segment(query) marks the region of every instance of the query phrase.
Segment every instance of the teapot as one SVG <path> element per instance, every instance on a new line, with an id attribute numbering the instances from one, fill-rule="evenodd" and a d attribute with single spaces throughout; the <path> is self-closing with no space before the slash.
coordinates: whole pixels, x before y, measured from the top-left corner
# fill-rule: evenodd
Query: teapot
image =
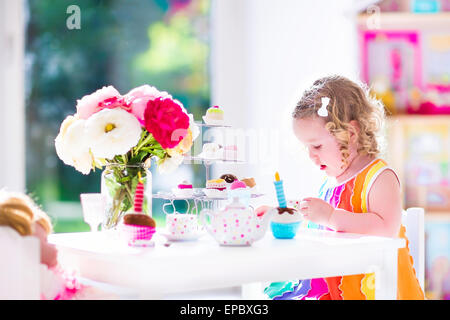
<path id="1" fill-rule="evenodd" d="M 207 230 L 215 239 L 220 245 L 229 246 L 248 246 L 263 237 L 267 229 L 270 216 L 273 212 L 268 212 L 263 215 L 258 216 L 252 208 L 242 203 L 238 197 L 234 197 L 232 202 L 227 205 L 221 210 L 216 211 L 208 209 L 203 209 L 200 213 L 200 220 Z"/>

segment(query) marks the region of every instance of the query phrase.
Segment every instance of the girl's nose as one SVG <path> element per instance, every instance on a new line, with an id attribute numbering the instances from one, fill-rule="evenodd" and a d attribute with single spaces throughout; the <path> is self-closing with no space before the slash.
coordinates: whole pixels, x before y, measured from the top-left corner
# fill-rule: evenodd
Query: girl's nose
<path id="1" fill-rule="evenodd" d="M 310 159 L 314 160 L 317 156 L 316 155 L 313 149 L 314 148 L 308 148 L 308 152 Z"/>
<path id="2" fill-rule="evenodd" d="M 319 164 L 319 159 L 316 153 L 312 148 L 308 148 L 308 153 L 310 158 L 313 162 L 317 164 L 318 162 Z"/>

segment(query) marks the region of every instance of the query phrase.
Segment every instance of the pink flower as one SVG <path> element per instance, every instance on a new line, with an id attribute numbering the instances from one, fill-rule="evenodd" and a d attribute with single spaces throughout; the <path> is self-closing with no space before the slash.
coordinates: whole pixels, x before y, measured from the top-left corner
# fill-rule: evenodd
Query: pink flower
<path id="1" fill-rule="evenodd" d="M 113 103 L 115 108 L 120 105 L 116 102 L 123 100 L 120 94 L 113 86 L 108 86 L 102 88 L 91 94 L 83 97 L 79 100 L 77 100 L 77 113 L 80 119 L 87 119 L 93 114 L 105 108 L 106 107 L 110 108 Z"/>
<path id="2" fill-rule="evenodd" d="M 148 101 L 153 100 L 157 98 L 167 98 L 171 99 L 173 97 L 164 91 L 160 91 L 153 86 L 145 85 L 141 86 L 133 89 L 125 95 L 125 102 L 131 107 L 131 111 L 140 122 L 142 126 L 145 126 L 144 115 L 145 110 L 147 106 Z"/>
<path id="3" fill-rule="evenodd" d="M 145 127 L 161 145 L 164 149 L 169 148 L 173 148 L 178 145 L 183 138 L 187 135 L 189 126 L 189 117 L 181 108 L 180 104 L 169 98 L 157 98 L 154 100 L 150 100 L 147 102 L 147 106 L 144 113 Z"/>

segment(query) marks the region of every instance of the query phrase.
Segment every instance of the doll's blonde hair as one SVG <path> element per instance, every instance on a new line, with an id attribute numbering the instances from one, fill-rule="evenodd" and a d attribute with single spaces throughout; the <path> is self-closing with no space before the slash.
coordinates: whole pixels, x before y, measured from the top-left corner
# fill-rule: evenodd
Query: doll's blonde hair
<path id="1" fill-rule="evenodd" d="M 322 105 L 322 98 L 327 96 L 330 100 L 327 108 L 328 114 L 326 117 L 322 117 L 325 121 L 325 127 L 337 140 L 341 151 L 343 162 L 346 162 L 349 155 L 349 146 L 350 130 L 354 129 L 350 125 L 350 121 L 355 120 L 359 124 L 358 143 L 358 154 L 374 155 L 375 156 L 380 153 L 381 135 L 383 128 L 385 117 L 384 107 L 382 103 L 370 95 L 369 90 L 363 83 L 359 84 L 342 76 L 335 75 L 321 78 L 315 81 L 311 87 L 304 92 L 301 98 L 298 102 L 293 113 L 293 119 L 302 119 L 314 117 L 319 117 L 318 111 Z"/>
<path id="2" fill-rule="evenodd" d="M 8 226 L 14 229 L 23 236 L 29 235 L 33 235 L 33 226 L 35 222 L 41 225 L 48 234 L 52 232 L 52 225 L 50 219 L 46 213 L 40 209 L 30 197 L 24 194 L 9 192 L 0 189 L 0 225 Z"/>

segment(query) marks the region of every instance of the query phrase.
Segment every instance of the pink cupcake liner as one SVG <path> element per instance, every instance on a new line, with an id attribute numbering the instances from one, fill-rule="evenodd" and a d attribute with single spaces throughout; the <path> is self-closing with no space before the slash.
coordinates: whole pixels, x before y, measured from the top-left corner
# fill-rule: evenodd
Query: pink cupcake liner
<path id="1" fill-rule="evenodd" d="M 134 243 L 151 240 L 153 235 L 156 231 L 156 228 L 147 226 L 133 225 L 122 224 L 121 227 L 121 232 L 129 245 L 133 245 Z"/>

